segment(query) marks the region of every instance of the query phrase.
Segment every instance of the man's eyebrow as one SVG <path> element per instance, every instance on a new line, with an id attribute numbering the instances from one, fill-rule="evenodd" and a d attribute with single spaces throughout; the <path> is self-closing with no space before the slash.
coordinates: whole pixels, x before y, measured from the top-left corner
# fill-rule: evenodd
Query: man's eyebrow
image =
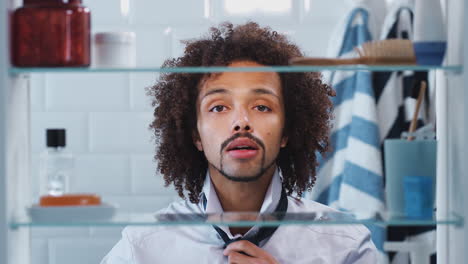
<path id="1" fill-rule="evenodd" d="M 261 88 L 257 88 L 253 90 L 254 93 L 259 94 L 264 94 L 271 95 L 279 99 L 279 96 L 270 90 L 269 89 Z"/>
<path id="2" fill-rule="evenodd" d="M 224 94 L 228 93 L 230 92 L 226 89 L 222 88 L 216 88 L 218 89 L 214 89 L 207 92 L 203 95 L 202 99 L 210 95 L 219 93 Z"/>

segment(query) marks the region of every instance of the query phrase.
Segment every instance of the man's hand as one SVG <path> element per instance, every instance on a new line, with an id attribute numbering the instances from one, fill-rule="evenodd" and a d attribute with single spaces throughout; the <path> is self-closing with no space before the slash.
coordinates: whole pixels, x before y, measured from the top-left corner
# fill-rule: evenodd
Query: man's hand
<path id="1" fill-rule="evenodd" d="M 258 247 L 254 244 L 246 240 L 239 240 L 241 241 L 234 242 L 228 245 L 224 251 L 223 254 L 228 257 L 228 263 L 231 264 L 279 264 L 271 255 L 264 250 Z"/>

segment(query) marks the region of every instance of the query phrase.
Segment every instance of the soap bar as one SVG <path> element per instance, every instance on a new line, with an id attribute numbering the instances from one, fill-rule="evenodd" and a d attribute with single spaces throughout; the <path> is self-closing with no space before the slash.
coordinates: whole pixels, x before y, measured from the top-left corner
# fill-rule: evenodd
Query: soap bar
<path id="1" fill-rule="evenodd" d="M 99 195 L 93 194 L 64 194 L 66 195 L 54 196 L 48 195 L 40 197 L 40 206 L 45 206 L 43 207 L 50 206 L 92 206 L 101 205 L 101 199 Z"/>

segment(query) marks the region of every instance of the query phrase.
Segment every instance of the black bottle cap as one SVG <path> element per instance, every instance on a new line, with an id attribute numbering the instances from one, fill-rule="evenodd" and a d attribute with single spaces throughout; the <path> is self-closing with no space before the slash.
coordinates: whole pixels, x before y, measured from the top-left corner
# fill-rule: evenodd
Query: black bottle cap
<path id="1" fill-rule="evenodd" d="M 65 147 L 66 145 L 66 133 L 65 129 L 47 129 L 46 131 L 47 147 Z"/>

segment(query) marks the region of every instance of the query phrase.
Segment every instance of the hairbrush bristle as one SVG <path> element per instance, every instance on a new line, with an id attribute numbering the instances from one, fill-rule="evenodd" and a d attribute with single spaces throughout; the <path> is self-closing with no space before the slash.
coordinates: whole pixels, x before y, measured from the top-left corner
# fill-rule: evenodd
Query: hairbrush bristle
<path id="1" fill-rule="evenodd" d="M 412 41 L 405 39 L 387 39 L 387 40 L 368 42 L 363 44 L 361 48 L 357 49 L 357 51 L 361 57 L 369 61 L 369 63 L 375 64 L 398 63 L 402 63 L 415 64 L 416 60 Z"/>

